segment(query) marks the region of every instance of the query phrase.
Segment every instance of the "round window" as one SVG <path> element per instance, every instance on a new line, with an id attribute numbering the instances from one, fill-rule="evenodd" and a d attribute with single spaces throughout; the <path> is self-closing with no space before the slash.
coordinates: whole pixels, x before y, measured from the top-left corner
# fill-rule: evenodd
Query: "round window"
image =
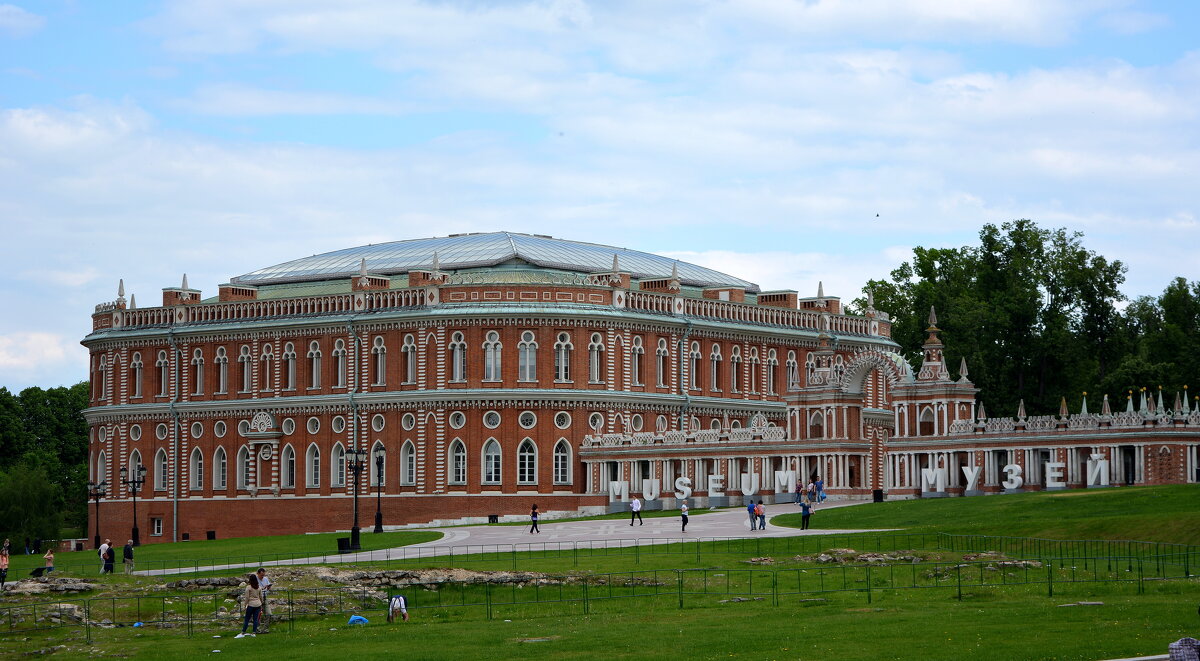
<path id="1" fill-rule="evenodd" d="M 521 426 L 526 429 L 531 429 L 537 424 L 537 415 L 531 411 L 524 411 L 519 415 L 518 421 Z"/>
<path id="2" fill-rule="evenodd" d="M 130 438 L 134 441 L 139 441 L 142 435 L 142 430 L 140 425 L 135 424 L 131 426 L 130 431 Z"/>
<path id="3" fill-rule="evenodd" d="M 594 412 L 589 416 L 589 426 L 596 431 L 600 431 L 604 425 L 604 417 L 602 413 Z"/>
<path id="4" fill-rule="evenodd" d="M 227 431 L 227 427 L 225 421 L 217 421 L 214 425 L 214 435 L 219 438 L 224 437 Z"/>
<path id="5" fill-rule="evenodd" d="M 571 415 L 565 411 L 560 411 L 555 416 L 555 425 L 560 429 L 565 429 L 569 427 L 571 423 Z"/>
<path id="6" fill-rule="evenodd" d="M 290 435 L 294 433 L 295 429 L 295 421 L 291 418 L 287 418 L 283 420 L 281 426 L 281 430 L 284 435 Z"/>
<path id="7" fill-rule="evenodd" d="M 411 413 L 407 413 L 402 416 L 401 422 L 403 430 L 411 430 L 415 427 L 416 421 L 415 415 Z"/>
<path id="8" fill-rule="evenodd" d="M 318 433 L 320 429 L 321 423 L 320 419 L 316 417 L 310 417 L 306 423 L 306 427 L 309 434 L 314 434 Z"/>
<path id="9" fill-rule="evenodd" d="M 493 429 L 497 427 L 501 424 L 501 417 L 499 413 L 495 411 L 487 411 L 483 417 L 483 424 L 487 427 Z"/>
<path id="10" fill-rule="evenodd" d="M 156 436 L 158 440 L 166 440 L 168 433 L 168 428 L 166 424 L 161 423 L 156 426 Z"/>
<path id="11" fill-rule="evenodd" d="M 101 443 L 105 442 L 107 438 L 107 431 L 105 427 L 101 427 L 98 434 L 98 438 Z"/>
<path id="12" fill-rule="evenodd" d="M 453 411 L 449 417 L 449 423 L 452 428 L 457 429 L 461 429 L 466 423 L 466 417 L 464 413 L 460 411 Z"/>
<path id="13" fill-rule="evenodd" d="M 631 418 L 631 428 L 636 432 L 640 432 L 643 427 L 643 417 L 639 414 L 634 414 Z"/>
<path id="14" fill-rule="evenodd" d="M 331 428 L 333 432 L 337 433 L 341 433 L 345 430 L 346 424 L 345 418 L 341 416 L 335 416 L 331 422 Z"/>
<path id="15" fill-rule="evenodd" d="M 381 432 L 384 430 L 386 421 L 382 414 L 375 414 L 371 420 L 371 425 L 372 429 L 376 432 Z"/>
<path id="16" fill-rule="evenodd" d="M 250 426 L 249 421 L 245 420 L 241 420 L 238 424 L 238 430 L 239 434 L 243 436 L 247 435 L 250 431 Z"/>
<path id="17" fill-rule="evenodd" d="M 198 422 L 194 422 L 191 427 L 191 436 L 194 438 L 199 438 L 203 436 L 203 427 L 202 423 Z"/>

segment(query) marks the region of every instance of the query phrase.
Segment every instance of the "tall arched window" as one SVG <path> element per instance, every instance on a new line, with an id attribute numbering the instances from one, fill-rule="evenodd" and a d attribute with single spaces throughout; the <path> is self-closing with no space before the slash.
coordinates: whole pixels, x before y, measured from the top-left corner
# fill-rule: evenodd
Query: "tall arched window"
<path id="1" fill-rule="evenodd" d="M 97 380 L 98 390 L 98 399 L 102 400 L 107 399 L 107 377 L 108 367 L 107 356 L 101 355 L 99 359 L 98 376 Z"/>
<path id="2" fill-rule="evenodd" d="M 632 384 L 638 386 L 643 385 L 643 372 L 644 356 L 645 350 L 643 344 L 643 340 L 641 336 L 633 336 L 630 352 L 630 373 Z"/>
<path id="3" fill-rule="evenodd" d="M 142 394 L 143 368 L 144 366 L 140 352 L 134 352 L 130 364 L 132 391 L 132 397 L 141 398 Z"/>
<path id="4" fill-rule="evenodd" d="M 346 482 L 346 459 L 344 446 L 339 442 L 334 445 L 331 454 L 331 486 L 337 488 L 341 488 L 345 486 Z"/>
<path id="5" fill-rule="evenodd" d="M 714 391 L 720 391 L 721 387 L 721 376 L 720 371 L 722 359 L 721 348 L 719 344 L 713 343 L 710 354 L 710 389 Z"/>
<path id="6" fill-rule="evenodd" d="M 824 437 L 824 417 L 822 412 L 817 411 L 812 413 L 809 418 L 808 433 L 809 438 L 819 439 Z"/>
<path id="7" fill-rule="evenodd" d="M 108 480 L 108 465 L 106 452 L 100 451 L 98 455 L 93 476 L 93 481 L 98 483 Z"/>
<path id="8" fill-rule="evenodd" d="M 454 332 L 451 337 L 450 349 L 451 367 L 451 382 L 464 382 L 466 379 L 466 345 L 464 334 L 460 332 Z"/>
<path id="9" fill-rule="evenodd" d="M 260 359 L 260 391 L 267 392 L 271 391 L 274 386 L 274 373 L 275 357 L 273 347 L 268 344 L 263 347 Z"/>
<path id="10" fill-rule="evenodd" d="M 767 372 L 766 377 L 766 391 L 770 394 L 776 394 L 776 383 L 778 372 L 778 362 L 776 349 L 772 348 L 767 350 L 766 367 Z"/>
<path id="11" fill-rule="evenodd" d="M 502 473 L 502 457 L 499 443 L 493 439 L 489 439 L 485 444 L 483 454 L 483 483 L 488 484 L 500 484 Z"/>
<path id="12" fill-rule="evenodd" d="M 758 351 L 757 347 L 751 347 L 749 351 L 748 360 L 748 369 L 747 390 L 751 393 L 758 393 L 758 372 L 760 365 Z"/>
<path id="13" fill-rule="evenodd" d="M 192 490 L 202 490 L 204 487 L 204 459 L 201 451 L 198 447 L 193 450 L 189 464 L 190 474 L 189 485 Z"/>
<path id="14" fill-rule="evenodd" d="M 238 359 L 240 372 L 241 392 L 250 392 L 252 389 L 252 364 L 250 347 L 244 344 L 240 349 Z"/>
<path id="15" fill-rule="evenodd" d="M 309 346 L 309 350 L 307 354 L 309 365 L 309 373 L 310 377 L 309 384 L 309 389 L 319 389 L 321 386 L 321 360 L 322 356 L 318 341 L 312 341 Z"/>
<path id="16" fill-rule="evenodd" d="M 247 489 L 250 483 L 251 461 L 250 451 L 246 446 L 242 446 L 239 450 L 237 456 L 237 487 L 240 489 Z"/>
<path id="17" fill-rule="evenodd" d="M 217 367 L 217 387 L 216 394 L 223 394 L 227 393 L 228 379 L 228 359 L 225 347 L 218 347 L 214 361 Z"/>
<path id="18" fill-rule="evenodd" d="M 573 349 L 573 345 L 569 334 L 565 332 L 558 333 L 556 342 L 554 347 L 555 351 L 555 381 L 560 382 L 571 382 L 570 364 Z"/>
<path id="19" fill-rule="evenodd" d="M 571 450 L 570 445 L 566 439 L 560 439 L 556 444 L 554 448 L 553 461 L 553 480 L 555 485 L 563 485 L 571 483 Z"/>
<path id="20" fill-rule="evenodd" d="M 415 447 L 411 441 L 405 441 L 401 449 L 401 484 L 406 485 L 411 485 L 415 484 L 416 463 L 415 452 Z"/>
<path id="21" fill-rule="evenodd" d="M 335 369 L 334 388 L 345 388 L 347 384 L 347 355 L 345 341 L 342 339 L 336 339 L 334 345 L 334 349 L 332 354 L 335 362 Z"/>
<path id="22" fill-rule="evenodd" d="M 158 396 L 164 397 L 168 395 L 169 371 L 169 363 L 166 350 L 160 350 L 157 357 L 156 366 L 158 371 L 159 385 Z"/>
<path id="23" fill-rule="evenodd" d="M 604 345 L 602 337 L 600 333 L 593 333 L 588 347 L 589 355 L 589 383 L 602 383 L 604 351 Z"/>
<path id="24" fill-rule="evenodd" d="M 191 362 L 193 385 L 192 393 L 196 395 L 201 395 L 204 391 L 204 362 L 202 350 L 198 348 L 193 351 L 193 358 Z"/>
<path id="25" fill-rule="evenodd" d="M 800 386 L 799 382 L 798 363 L 796 358 L 796 354 L 794 350 L 789 350 L 786 365 L 787 390 L 798 390 Z"/>
<path id="26" fill-rule="evenodd" d="M 501 378 L 501 359 L 502 345 L 501 345 L 498 332 L 494 331 L 488 331 L 485 336 L 485 340 L 483 345 L 484 357 L 484 381 L 499 381 Z"/>
<path id="27" fill-rule="evenodd" d="M 283 488 L 290 489 L 294 488 L 296 484 L 296 460 L 294 448 L 289 444 L 284 447 L 280 455 L 280 481 Z"/>
<path id="28" fill-rule="evenodd" d="M 699 389 L 699 373 L 701 369 L 701 364 L 702 356 L 700 348 L 700 343 L 694 340 L 691 345 L 690 356 L 690 367 L 688 376 L 689 386 L 692 389 Z"/>
<path id="29" fill-rule="evenodd" d="M 667 340 L 664 338 L 660 338 L 657 343 L 656 356 L 656 382 L 658 387 L 667 387 L 668 383 L 669 359 L 669 352 Z"/>
<path id="30" fill-rule="evenodd" d="M 450 484 L 466 484 L 466 466 L 467 462 L 465 445 L 460 439 L 456 439 L 452 444 L 450 452 L 451 460 Z"/>
<path id="31" fill-rule="evenodd" d="M 214 454 L 213 465 L 213 486 L 214 490 L 223 490 L 227 489 L 227 456 L 223 447 L 218 447 Z"/>
<path id="32" fill-rule="evenodd" d="M 159 449 L 155 457 L 154 484 L 155 490 L 165 490 L 168 488 L 169 476 L 169 464 L 167 454 L 164 449 Z"/>
<path id="33" fill-rule="evenodd" d="M 320 486 L 320 476 L 321 468 L 320 451 L 316 444 L 310 444 L 306 452 L 305 464 L 306 486 L 309 488 L 316 488 Z"/>
<path id="34" fill-rule="evenodd" d="M 285 381 L 284 390 L 296 390 L 296 355 L 294 343 L 289 342 L 284 345 L 283 359 L 284 363 L 284 379 Z"/>
<path id="35" fill-rule="evenodd" d="M 517 454 L 518 484 L 536 484 L 537 480 L 537 457 L 536 448 L 531 439 L 526 438 L 519 444 Z"/>
<path id="36" fill-rule="evenodd" d="M 932 408 L 927 406 L 921 410 L 918 422 L 918 434 L 922 436 L 932 436 L 935 432 L 935 418 Z"/>
<path id="37" fill-rule="evenodd" d="M 518 346 L 518 380 L 528 382 L 536 381 L 537 377 L 537 351 L 538 345 L 532 331 L 523 331 Z"/>
<path id="38" fill-rule="evenodd" d="M 130 455 L 127 465 L 130 470 L 129 475 L 136 475 L 141 471 L 139 470 L 143 465 L 141 454 L 139 450 L 134 450 Z"/>
<path id="39" fill-rule="evenodd" d="M 417 348 L 413 334 L 405 335 L 401 349 L 404 357 L 404 383 L 409 384 L 415 384 L 417 380 Z"/>
<path id="40" fill-rule="evenodd" d="M 373 339 L 372 350 L 374 376 L 373 385 L 386 385 L 386 347 L 384 338 L 381 336 L 377 336 Z"/>
<path id="41" fill-rule="evenodd" d="M 381 486 L 386 484 L 387 462 L 387 457 L 385 448 L 381 441 L 376 441 L 370 453 L 366 458 L 370 465 L 369 470 L 369 484 L 373 486 Z M 376 462 L 376 456 L 384 456 L 383 469 L 381 472 Z"/>

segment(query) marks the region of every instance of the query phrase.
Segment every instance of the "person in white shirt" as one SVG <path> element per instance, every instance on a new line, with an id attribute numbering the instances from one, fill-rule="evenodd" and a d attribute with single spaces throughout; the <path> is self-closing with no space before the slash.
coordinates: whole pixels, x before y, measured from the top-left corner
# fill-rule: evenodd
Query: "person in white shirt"
<path id="1" fill-rule="evenodd" d="M 635 496 L 632 501 L 630 506 L 631 508 L 631 519 L 630 526 L 632 526 L 635 518 L 641 526 L 643 523 L 641 514 L 642 504 L 639 498 Z"/>
<path id="2" fill-rule="evenodd" d="M 264 568 L 257 569 L 257 576 L 262 596 L 261 601 L 262 603 L 260 615 L 261 619 L 259 633 L 269 633 L 271 611 L 269 605 L 269 599 L 272 582 L 267 576 Z"/>
<path id="3" fill-rule="evenodd" d="M 99 548 L 99 556 L 102 562 L 101 569 L 101 574 L 105 574 L 107 553 L 110 546 L 110 540 L 106 538 Z"/>
<path id="4" fill-rule="evenodd" d="M 406 598 L 400 595 L 394 595 L 389 600 L 389 605 L 387 619 L 388 624 L 394 622 L 395 616 L 398 612 L 402 617 L 403 621 L 407 622 L 409 619 L 406 606 L 407 605 Z"/>

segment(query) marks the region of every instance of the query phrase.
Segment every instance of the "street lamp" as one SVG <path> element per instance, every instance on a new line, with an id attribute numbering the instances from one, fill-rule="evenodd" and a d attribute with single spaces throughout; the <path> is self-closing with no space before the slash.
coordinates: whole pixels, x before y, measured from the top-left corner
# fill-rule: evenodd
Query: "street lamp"
<path id="1" fill-rule="evenodd" d="M 383 483 L 383 471 L 385 458 L 383 448 L 381 447 L 376 449 L 375 456 L 375 462 L 377 470 L 376 475 L 377 497 L 377 510 L 375 516 L 375 522 L 374 533 L 383 533 L 383 528 L 381 506 L 381 495 Z"/>
<path id="2" fill-rule="evenodd" d="M 133 546 L 140 546 L 140 535 L 136 510 L 136 497 L 138 492 L 144 483 L 147 470 L 144 466 L 137 464 L 131 474 L 127 466 L 122 466 L 119 472 L 121 478 L 120 482 L 132 493 L 133 510 L 132 542 Z"/>
<path id="3" fill-rule="evenodd" d="M 96 531 L 94 540 L 95 548 L 99 549 L 101 544 L 100 527 L 100 500 L 107 496 L 107 492 L 108 482 L 105 480 L 98 483 L 89 481 L 87 485 L 89 497 L 93 498 L 95 502 L 96 516 Z"/>
<path id="4" fill-rule="evenodd" d="M 353 508 L 353 525 L 351 529 L 351 542 L 350 546 L 351 550 L 356 551 L 360 550 L 360 532 L 358 516 L 358 497 L 360 486 L 360 477 L 361 471 L 365 463 L 367 452 L 356 448 L 346 452 L 350 462 L 350 466 L 354 475 Z"/>

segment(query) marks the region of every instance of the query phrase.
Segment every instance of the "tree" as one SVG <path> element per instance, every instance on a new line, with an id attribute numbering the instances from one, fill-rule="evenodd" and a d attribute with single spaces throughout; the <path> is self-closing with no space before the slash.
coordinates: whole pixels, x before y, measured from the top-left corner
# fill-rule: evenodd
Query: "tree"
<path id="1" fill-rule="evenodd" d="M 59 539 L 61 529 L 62 489 L 52 478 L 43 466 L 22 463 L 0 471 L 0 529 L 4 536 L 16 540 L 31 539 Z"/>

